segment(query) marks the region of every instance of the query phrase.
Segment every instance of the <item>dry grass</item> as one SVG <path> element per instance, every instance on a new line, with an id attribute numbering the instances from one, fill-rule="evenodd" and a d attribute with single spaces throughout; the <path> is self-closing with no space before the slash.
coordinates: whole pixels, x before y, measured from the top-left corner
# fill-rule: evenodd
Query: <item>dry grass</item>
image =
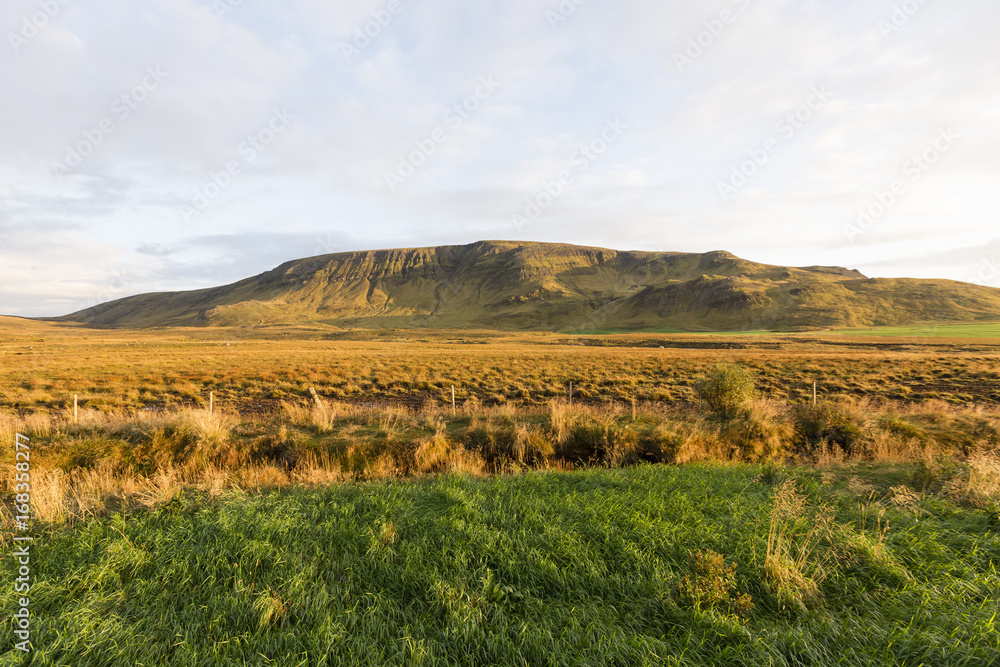
<path id="1" fill-rule="evenodd" d="M 452 443 L 446 435 L 442 422 L 433 437 L 419 443 L 414 452 L 416 471 L 423 473 L 440 473 L 449 472 L 461 474 L 479 475 L 483 473 L 485 465 L 483 459 L 478 453 L 467 450 L 464 446 Z"/>
<path id="2" fill-rule="evenodd" d="M 964 490 L 971 499 L 996 501 L 1000 499 L 1000 457 L 984 455 L 978 455 L 969 461 L 970 470 L 967 483 Z"/>
<path id="3" fill-rule="evenodd" d="M 986 508 L 1000 508 L 1000 456 L 994 453 L 978 453 L 969 459 L 961 471 L 945 483 L 943 491 L 946 495 L 974 506 Z"/>
<path id="4" fill-rule="evenodd" d="M 576 402 L 640 402 L 684 403 L 697 401 L 692 384 L 718 361 L 742 365 L 755 375 L 761 395 L 797 402 L 811 394 L 811 381 L 818 380 L 821 401 L 839 395 L 885 400 L 938 401 L 943 405 L 995 403 L 1000 397 L 995 360 L 998 346 L 986 341 L 896 340 L 900 351 L 885 353 L 887 340 L 817 336 L 716 337 L 643 334 L 576 337 L 542 333 L 358 332 L 300 328 L 262 332 L 217 328 L 165 331 L 98 331 L 40 323 L 5 323 L 0 323 L 0 343 L 8 361 L 0 378 L 0 408 L 23 410 L 70 410 L 74 393 L 80 395 L 81 423 L 89 410 L 207 407 L 208 391 L 215 391 L 216 406 L 254 407 L 263 400 L 273 408 L 282 400 L 310 400 L 308 389 L 313 386 L 326 401 L 434 403 L 443 406 L 450 402 L 450 386 L 455 385 L 462 412 L 477 413 L 477 404 L 509 403 L 542 405 L 566 395 L 568 382 L 573 382 Z"/>
<path id="5" fill-rule="evenodd" d="M 893 433 L 881 431 L 875 431 L 870 434 L 868 450 L 871 461 L 883 463 L 896 463 L 924 459 L 926 455 L 926 448 L 918 441 L 901 437 Z"/>
<path id="6" fill-rule="evenodd" d="M 833 557 L 828 551 L 824 552 L 817 548 L 824 542 L 829 542 L 834 530 L 834 522 L 829 508 L 810 509 L 805 497 L 797 490 L 795 480 L 786 480 L 778 488 L 774 496 L 767 536 L 764 560 L 764 570 L 776 596 L 783 605 L 793 608 L 802 609 L 818 606 L 821 600 L 820 584 L 829 573 L 829 566 Z"/>
<path id="7" fill-rule="evenodd" d="M 922 406 L 843 400 L 817 424 L 822 432 L 819 442 L 798 442 L 797 409 L 772 398 L 758 398 L 727 420 L 660 403 L 579 404 L 556 399 L 542 406 L 482 405 L 469 398 L 454 416 L 449 406 L 427 404 L 411 410 L 401 406 L 367 407 L 324 399 L 285 403 L 280 414 L 247 418 L 223 409 L 164 411 L 82 410 L 78 421 L 64 409 L 20 415 L 0 411 L 0 454 L 13 461 L 14 431 L 32 438 L 33 503 L 36 517 L 54 524 L 89 517 L 127 503 L 151 507 L 194 487 L 216 497 L 227 489 L 248 489 L 296 484 L 315 485 L 453 472 L 475 475 L 519 472 L 526 469 L 571 469 L 586 465 L 624 466 L 643 461 L 674 463 L 785 460 L 793 456 L 825 467 L 860 461 L 921 463 L 927 468 L 925 484 L 947 485 L 946 492 L 978 506 L 997 502 L 998 452 L 1000 448 L 1000 413 L 980 407 L 961 407 L 937 401 Z M 803 589 L 802 600 L 811 599 L 808 585 L 795 577 L 797 555 L 784 552 L 785 543 L 778 541 L 770 564 L 788 590 Z M 965 461 L 962 475 L 938 470 L 937 460 Z M 13 493 L 12 477 L 0 477 L 0 495 Z M 849 438 L 846 447 L 827 438 Z"/>

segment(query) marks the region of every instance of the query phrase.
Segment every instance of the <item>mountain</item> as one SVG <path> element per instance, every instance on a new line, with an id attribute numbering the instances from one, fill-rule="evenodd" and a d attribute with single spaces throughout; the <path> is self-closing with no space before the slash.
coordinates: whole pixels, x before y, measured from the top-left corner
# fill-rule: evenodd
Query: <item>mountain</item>
<path id="1" fill-rule="evenodd" d="M 172 326 L 246 326 L 304 323 L 323 323 L 340 327 L 408 327 L 570 331 L 620 329 L 739 330 L 851 327 L 1000 319 L 1000 290 L 948 280 L 870 279 L 856 271 L 835 267 L 780 267 L 751 262 L 722 251 L 701 254 L 621 251 L 573 245 L 486 240 L 468 245 L 337 253 L 288 262 L 266 273 L 225 286 L 194 291 L 147 294 L 112 301 L 56 319 L 100 326 L 138 328 Z"/>

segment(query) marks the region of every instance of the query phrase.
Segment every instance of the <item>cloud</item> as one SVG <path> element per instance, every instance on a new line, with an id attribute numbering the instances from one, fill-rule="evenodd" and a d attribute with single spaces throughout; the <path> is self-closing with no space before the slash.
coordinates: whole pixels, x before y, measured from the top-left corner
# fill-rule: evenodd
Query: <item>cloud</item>
<path id="1" fill-rule="evenodd" d="M 0 48 L 0 84 L 6 92 L 0 117 L 0 254 L 5 270 L 0 312 L 47 314 L 110 292 L 203 287 L 252 275 L 294 257 L 335 250 L 467 242 L 483 238 L 520 238 L 634 248 L 695 251 L 725 248 L 751 259 L 782 264 L 828 264 L 963 279 L 977 260 L 966 256 L 995 226 L 1000 142 L 1000 45 L 992 34 L 1000 9 L 988 0 L 930 3 L 886 36 L 878 23 L 892 18 L 894 2 L 782 0 L 716 0 L 702 4 L 636 0 L 610 4 L 590 2 L 560 12 L 560 2 L 404 0 L 387 16 L 388 0 L 332 3 L 315 0 L 242 2 L 222 13 L 206 0 L 151 0 L 139 6 L 98 0 L 67 4 L 20 48 Z M 949 126 L 963 138 L 862 236 L 851 242 L 843 229 L 903 172 L 906 162 Z M 519 230 L 511 221 L 615 117 L 629 129 L 579 176 L 537 220 Z M 725 202 L 718 188 L 772 137 L 780 146 Z M 384 178 L 440 127 L 446 135 L 394 192 Z M 249 161 L 240 148 L 265 129 L 276 108 L 295 116 L 291 125 Z M 235 160 L 241 169 L 201 213 L 186 219 L 180 211 Z M 832 97 L 787 137 L 778 125 L 806 102 L 816 86 L 827 86 Z M 454 127 L 448 112 L 473 95 L 483 76 L 502 84 Z M 38 4 L 19 0 L 0 7 L 0 24 L 16 35 Z M 89 153 L 61 178 L 52 169 L 75 151 Z M 692 61 L 679 69 L 678 53 Z"/>

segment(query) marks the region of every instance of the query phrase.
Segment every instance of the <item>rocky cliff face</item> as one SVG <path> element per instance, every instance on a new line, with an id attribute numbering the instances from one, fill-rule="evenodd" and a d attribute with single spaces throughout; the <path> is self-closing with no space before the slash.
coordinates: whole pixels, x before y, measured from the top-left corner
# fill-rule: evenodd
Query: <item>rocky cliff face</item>
<path id="1" fill-rule="evenodd" d="M 189 292 L 139 295 L 103 304 L 58 319 L 118 327 L 195 326 L 248 326 L 318 322 L 347 327 L 411 327 L 563 330 L 640 329 L 719 330 L 780 329 L 867 326 L 953 320 L 1000 319 L 1000 290 L 950 281 L 869 279 L 855 271 L 837 267 L 782 267 L 753 263 L 723 251 L 701 254 L 632 252 L 558 244 L 487 241 L 467 245 L 338 253 L 288 262 L 269 272 L 226 286 Z"/>

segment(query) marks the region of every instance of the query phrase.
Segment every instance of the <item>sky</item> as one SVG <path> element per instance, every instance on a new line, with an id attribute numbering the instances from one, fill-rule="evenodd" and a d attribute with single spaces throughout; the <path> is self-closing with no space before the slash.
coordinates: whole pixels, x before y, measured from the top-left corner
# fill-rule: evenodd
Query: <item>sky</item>
<path id="1" fill-rule="evenodd" d="M 137 293 L 205 288 L 257 275 L 287 260 L 341 251 L 470 243 L 485 239 L 559 242 L 631 250 L 699 252 L 726 250 L 753 261 L 792 266 L 837 265 L 884 277 L 944 278 L 1000 287 L 1000 4 L 993 0 L 450 0 L 88 0 L 6 0 L 0 10 L 0 266 L 0 314 L 51 317 Z"/>

